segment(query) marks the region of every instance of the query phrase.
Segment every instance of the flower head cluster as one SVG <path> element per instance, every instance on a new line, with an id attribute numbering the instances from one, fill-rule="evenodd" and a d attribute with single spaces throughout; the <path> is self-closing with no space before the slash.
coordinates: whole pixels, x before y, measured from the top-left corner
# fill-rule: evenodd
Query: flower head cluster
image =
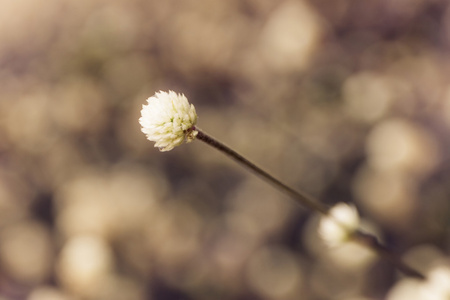
<path id="1" fill-rule="evenodd" d="M 322 217 L 320 221 L 319 228 L 319 234 L 326 244 L 332 247 L 337 246 L 344 243 L 349 240 L 350 236 L 358 229 L 359 225 L 359 216 L 355 207 L 349 205 L 345 203 L 339 203 L 332 207 L 327 216 Z"/>
<path id="2" fill-rule="evenodd" d="M 190 142 L 195 138 L 198 132 L 194 127 L 197 121 L 197 115 L 194 106 L 188 102 L 187 98 L 182 94 L 178 94 L 172 91 L 167 92 L 159 91 L 153 96 L 147 99 L 148 104 L 143 106 L 139 122 L 142 127 L 142 132 L 146 135 L 148 140 L 155 142 L 155 147 L 158 147 L 160 151 L 168 151 L 181 144 L 185 141 Z"/>

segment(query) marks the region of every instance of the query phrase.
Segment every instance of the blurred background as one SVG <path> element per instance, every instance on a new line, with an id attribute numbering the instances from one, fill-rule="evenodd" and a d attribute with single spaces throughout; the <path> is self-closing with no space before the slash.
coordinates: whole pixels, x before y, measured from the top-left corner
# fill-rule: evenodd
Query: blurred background
<path id="1" fill-rule="evenodd" d="M 151 299 L 283 299 L 324 300 L 416 299 L 416 281 L 402 277 L 392 266 L 364 248 L 351 244 L 330 251 L 317 237 L 318 218 L 228 158 L 198 140 L 162 154 L 141 134 L 138 120 L 142 103 L 156 91 L 169 89 L 185 94 L 198 111 L 200 127 L 293 187 L 301 189 L 330 205 L 341 201 L 355 203 L 365 221 L 363 225 L 423 272 L 449 262 L 450 168 L 449 160 L 450 132 L 450 4 L 444 0 L 303 0 L 166 0 L 33 0 L 3 1 L 0 13 L 0 299 L 61 300 L 89 299 L 128 300 Z"/>

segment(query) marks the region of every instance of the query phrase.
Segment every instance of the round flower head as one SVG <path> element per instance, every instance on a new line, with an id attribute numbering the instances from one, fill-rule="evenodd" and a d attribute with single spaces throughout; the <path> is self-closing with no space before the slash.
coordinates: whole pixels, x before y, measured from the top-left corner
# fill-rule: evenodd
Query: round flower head
<path id="1" fill-rule="evenodd" d="M 337 246 L 346 242 L 353 233 L 358 229 L 359 225 L 359 217 L 355 207 L 344 203 L 339 203 L 332 207 L 327 216 L 322 217 L 320 221 L 319 228 L 319 233 L 322 238 L 327 245 L 332 246 Z"/>
<path id="2" fill-rule="evenodd" d="M 155 147 L 158 147 L 160 151 L 168 151 L 181 144 L 185 141 L 190 142 L 195 138 L 198 132 L 194 127 L 197 121 L 197 115 L 194 106 L 188 102 L 187 98 L 182 94 L 178 94 L 172 91 L 167 92 L 159 91 L 153 96 L 147 99 L 148 104 L 143 106 L 139 122 L 142 127 L 142 132 L 146 134 L 148 140 L 155 142 Z"/>

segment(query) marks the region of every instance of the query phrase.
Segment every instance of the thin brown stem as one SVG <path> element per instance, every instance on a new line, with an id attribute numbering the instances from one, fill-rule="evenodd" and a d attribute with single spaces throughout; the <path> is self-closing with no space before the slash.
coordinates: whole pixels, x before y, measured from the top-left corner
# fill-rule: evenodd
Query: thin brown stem
<path id="1" fill-rule="evenodd" d="M 327 216 L 328 211 L 328 207 L 323 204 L 319 202 L 314 201 L 311 197 L 304 193 L 299 192 L 291 188 L 277 179 L 248 160 L 238 153 L 227 146 L 196 128 L 198 133 L 196 138 L 219 150 L 231 158 L 242 164 L 251 170 L 257 175 L 261 177 L 271 184 L 290 196 L 299 204 Z"/>
<path id="2" fill-rule="evenodd" d="M 325 205 L 309 196 L 305 193 L 297 191 L 286 185 L 238 153 L 214 138 L 208 135 L 197 128 L 191 128 L 198 132 L 196 138 L 215 148 L 234 160 L 248 168 L 256 174 L 288 195 L 299 204 L 328 217 L 328 212 L 329 208 Z M 425 278 L 425 276 L 413 268 L 404 263 L 399 256 L 380 243 L 375 236 L 360 231 L 356 231 L 352 236 L 353 240 L 370 248 L 377 252 L 382 257 L 392 263 L 399 270 L 406 275 L 423 279 Z"/>
<path id="3" fill-rule="evenodd" d="M 406 275 L 417 278 L 421 279 L 425 279 L 425 276 L 421 273 L 405 263 L 398 255 L 394 253 L 388 248 L 384 245 L 380 243 L 376 237 L 370 234 L 359 231 L 357 231 L 353 234 L 352 239 L 356 242 L 374 250 L 379 255 L 392 264 L 400 271 Z"/>

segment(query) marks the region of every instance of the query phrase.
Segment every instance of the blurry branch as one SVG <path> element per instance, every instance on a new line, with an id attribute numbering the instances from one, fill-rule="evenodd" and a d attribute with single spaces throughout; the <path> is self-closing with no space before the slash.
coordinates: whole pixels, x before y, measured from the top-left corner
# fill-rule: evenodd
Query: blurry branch
<path id="1" fill-rule="evenodd" d="M 351 238 L 356 242 L 372 249 L 381 257 L 388 261 L 392 264 L 400 271 L 406 275 L 411 277 L 415 277 L 424 280 L 426 277 L 421 273 L 415 269 L 404 262 L 397 254 L 393 252 L 384 245 L 380 243 L 378 239 L 374 236 L 370 234 L 357 230 Z"/>

